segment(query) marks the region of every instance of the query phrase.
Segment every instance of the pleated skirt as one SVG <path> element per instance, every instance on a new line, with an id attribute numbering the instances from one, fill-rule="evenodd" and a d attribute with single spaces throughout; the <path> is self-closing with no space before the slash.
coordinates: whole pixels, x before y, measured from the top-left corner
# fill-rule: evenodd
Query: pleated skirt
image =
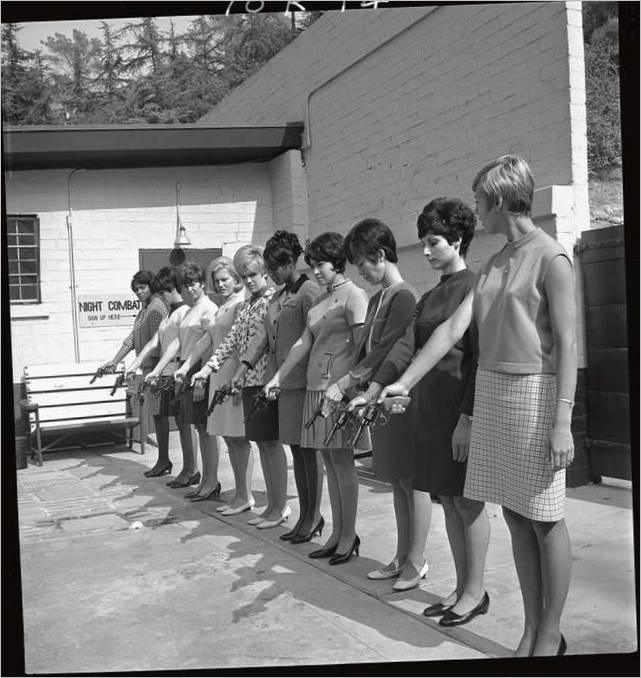
<path id="1" fill-rule="evenodd" d="M 565 503 L 565 470 L 553 471 L 551 465 L 548 438 L 553 422 L 556 404 L 556 376 L 548 374 L 530 374 L 526 375 L 499 373 L 478 369 L 476 378 L 474 415 L 464 491 L 464 496 L 476 500 L 496 503 L 532 520 L 551 522 L 563 519 Z"/>

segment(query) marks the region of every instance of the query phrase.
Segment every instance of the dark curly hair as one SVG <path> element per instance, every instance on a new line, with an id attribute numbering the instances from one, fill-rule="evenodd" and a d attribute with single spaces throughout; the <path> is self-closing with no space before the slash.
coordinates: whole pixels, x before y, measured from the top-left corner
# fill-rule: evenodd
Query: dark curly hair
<path id="1" fill-rule="evenodd" d="M 386 259 L 393 263 L 398 263 L 395 238 L 390 228 L 380 220 L 373 218 L 367 218 L 354 225 L 345 238 L 344 245 L 347 258 L 354 265 L 361 257 L 373 262 L 377 261 L 381 250 L 383 251 Z"/>
<path id="2" fill-rule="evenodd" d="M 161 268 L 155 276 L 152 285 L 152 291 L 156 293 L 166 292 L 170 292 L 174 289 L 178 289 L 178 282 L 176 276 L 176 269 L 173 267 L 167 266 Z"/>
<path id="3" fill-rule="evenodd" d="M 204 285 L 206 281 L 205 269 L 199 264 L 193 261 L 186 261 L 176 270 L 176 279 L 179 286 L 178 289 L 187 283 L 194 282 L 199 282 Z"/>
<path id="4" fill-rule="evenodd" d="M 304 259 L 308 266 L 312 266 L 311 260 L 319 262 L 327 262 L 332 264 L 336 272 L 343 273 L 347 262 L 344 246 L 344 239 L 341 234 L 334 232 L 327 232 L 318 236 L 313 240 L 307 244 L 304 254 Z"/>
<path id="5" fill-rule="evenodd" d="M 132 291 L 134 291 L 134 287 L 138 285 L 148 285 L 152 289 L 153 285 L 154 275 L 151 271 L 147 270 L 138 270 L 132 278 L 130 286 Z"/>
<path id="6" fill-rule="evenodd" d="M 417 221 L 418 237 L 422 238 L 429 233 L 444 237 L 450 245 L 460 238 L 461 242 L 459 251 L 461 256 L 465 256 L 475 231 L 476 218 L 473 210 L 460 200 L 440 197 L 433 200 L 424 207 L 422 212 L 418 217 Z"/>
<path id="7" fill-rule="evenodd" d="M 270 237 L 265 246 L 263 254 L 265 262 L 268 267 L 274 267 L 281 266 L 296 262 L 302 253 L 303 249 L 296 234 L 283 230 L 278 230 Z"/>

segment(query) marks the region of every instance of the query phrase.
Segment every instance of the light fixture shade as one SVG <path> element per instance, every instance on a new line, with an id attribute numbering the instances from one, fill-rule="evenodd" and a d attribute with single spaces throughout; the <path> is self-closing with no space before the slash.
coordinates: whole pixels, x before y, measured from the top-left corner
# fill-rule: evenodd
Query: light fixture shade
<path id="1" fill-rule="evenodd" d="M 176 237 L 174 243 L 174 247 L 178 248 L 191 245 L 191 242 L 186 234 L 186 230 L 181 221 L 179 209 L 180 205 L 180 194 L 181 186 L 178 182 L 176 185 L 176 224 L 177 228 L 176 233 Z"/>

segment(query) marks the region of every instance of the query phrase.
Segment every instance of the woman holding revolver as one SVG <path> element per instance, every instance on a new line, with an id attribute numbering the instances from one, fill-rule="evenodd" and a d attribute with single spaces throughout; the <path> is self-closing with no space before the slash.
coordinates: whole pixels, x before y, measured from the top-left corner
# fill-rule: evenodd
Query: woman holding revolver
<path id="1" fill-rule="evenodd" d="M 472 183 L 479 217 L 488 232 L 505 234 L 508 243 L 481 268 L 474 286 L 456 310 L 436 330 L 398 382 L 384 389 L 381 395 L 406 395 L 418 380 L 435 365 L 462 336 L 474 319 L 479 339 L 479 356 L 475 387 L 474 410 L 464 495 L 471 500 L 501 504 L 512 539 L 512 548 L 523 599 L 525 623 L 515 656 L 538 656 L 564 654 L 567 646 L 560 629 L 560 620 L 569 587 L 571 564 L 570 538 L 563 518 L 565 494 L 565 468 L 572 462 L 574 450 L 570 421 L 576 384 L 576 352 L 574 281 L 572 264 L 565 250 L 533 223 L 531 216 L 534 182 L 527 163 L 516 155 L 501 156 L 481 169 Z M 461 598 L 443 615 L 453 621 L 487 611 L 489 599 L 486 592 L 479 601 Z"/>
<path id="2" fill-rule="evenodd" d="M 301 447 L 321 450 L 327 476 L 328 489 L 332 511 L 332 533 L 323 547 L 309 553 L 310 558 L 330 558 L 329 563 L 335 565 L 347 562 L 355 552 L 358 556 L 360 541 L 355 530 L 358 496 L 358 483 L 353 456 L 353 449 L 348 443 L 349 433 L 344 430 L 337 431 L 329 446 L 324 443 L 334 418 L 318 416 L 326 403 L 324 397 L 326 388 L 347 372 L 354 362 L 358 332 L 366 318 L 367 294 L 344 276 L 346 260 L 343 238 L 339 233 L 328 232 L 320 235 L 309 244 L 305 252 L 305 262 L 313 268 L 317 282 L 327 290 L 318 297 L 308 312 L 305 329 L 299 340 L 291 348 L 285 360 L 265 387 L 265 394 L 277 389 L 295 366 L 307 358 L 307 386 L 302 421 L 313 421 L 309 427 L 303 426 L 301 437 Z M 361 443 L 366 449 L 370 448 L 368 440 Z"/>

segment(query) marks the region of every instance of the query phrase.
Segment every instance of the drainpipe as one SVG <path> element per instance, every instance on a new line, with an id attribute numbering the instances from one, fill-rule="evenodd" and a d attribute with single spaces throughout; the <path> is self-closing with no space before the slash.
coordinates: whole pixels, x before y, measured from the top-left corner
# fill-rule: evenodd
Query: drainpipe
<path id="1" fill-rule="evenodd" d="M 76 291 L 75 270 L 73 239 L 72 214 L 71 203 L 71 181 L 72 177 L 76 172 L 85 171 L 82 169 L 73 169 L 67 179 L 67 214 L 66 218 L 68 241 L 69 262 L 70 270 L 70 286 L 71 294 L 72 316 L 75 363 L 80 362 L 77 301 Z"/>

